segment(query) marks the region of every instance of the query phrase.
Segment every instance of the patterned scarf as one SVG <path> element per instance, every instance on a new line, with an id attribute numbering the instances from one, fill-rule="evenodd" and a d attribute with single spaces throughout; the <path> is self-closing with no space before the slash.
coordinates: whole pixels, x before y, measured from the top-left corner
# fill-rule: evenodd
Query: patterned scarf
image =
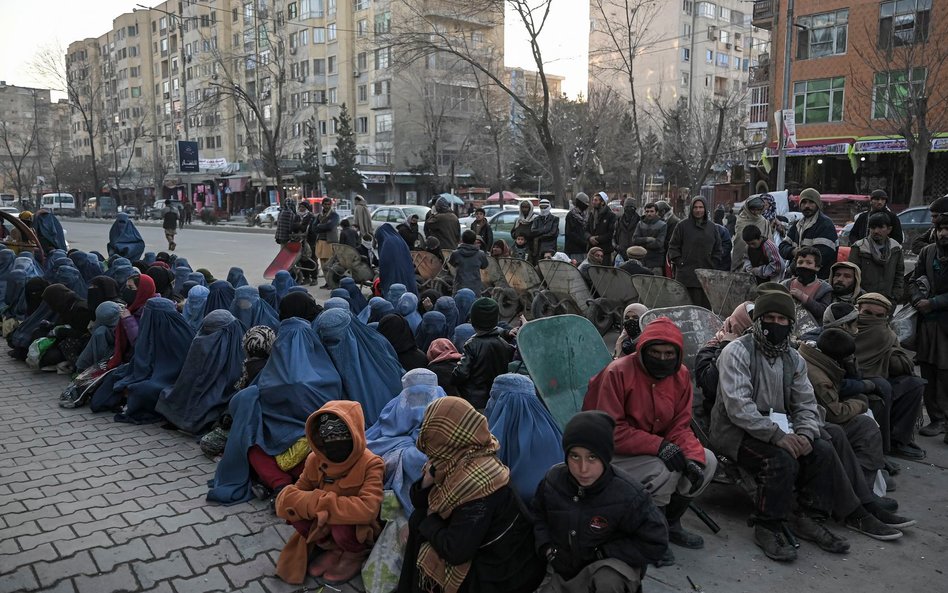
<path id="1" fill-rule="evenodd" d="M 778 345 L 774 345 L 768 340 L 762 325 L 762 319 L 756 319 L 751 326 L 755 342 L 757 348 L 761 349 L 767 359 L 773 361 L 790 351 L 790 341 L 788 338 Z M 795 322 L 791 320 L 790 329 L 790 333 L 792 334 Z"/>
<path id="2" fill-rule="evenodd" d="M 500 447 L 497 439 L 490 433 L 486 418 L 475 410 L 467 401 L 456 397 L 443 397 L 430 404 L 426 410 L 417 441 L 417 447 L 430 458 L 422 472 L 428 472 L 433 464 L 435 468 L 435 483 L 428 495 L 430 513 L 437 513 L 444 519 L 449 518 L 454 509 L 469 502 L 486 497 L 509 483 L 509 469 L 495 456 Z M 445 593 L 457 593 L 470 568 L 470 562 L 455 566 L 445 562 L 428 542 L 421 545 L 417 560 L 422 589 L 429 591 L 439 590 Z"/>
<path id="3" fill-rule="evenodd" d="M 244 335 L 242 340 L 242 344 L 245 354 L 245 360 L 243 364 L 242 374 L 235 384 L 235 388 L 239 390 L 247 387 L 249 380 L 249 374 L 247 369 L 248 363 L 256 360 L 268 358 L 272 348 L 273 343 L 276 338 L 275 332 L 268 326 L 259 325 L 250 328 Z"/>

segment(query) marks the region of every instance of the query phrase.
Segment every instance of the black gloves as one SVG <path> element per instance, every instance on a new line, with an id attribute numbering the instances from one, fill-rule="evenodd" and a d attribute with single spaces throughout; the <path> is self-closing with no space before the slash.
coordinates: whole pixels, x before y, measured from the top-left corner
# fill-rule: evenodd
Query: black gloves
<path id="1" fill-rule="evenodd" d="M 689 491 L 689 495 L 693 494 L 700 488 L 704 481 L 704 468 L 697 462 L 693 460 L 687 460 L 684 471 L 684 475 L 688 478 L 691 483 L 691 488 Z"/>
<path id="2" fill-rule="evenodd" d="M 658 451 L 658 458 L 665 464 L 669 471 L 676 472 L 684 472 L 687 461 L 680 447 L 673 443 L 666 441 L 662 441 Z"/>

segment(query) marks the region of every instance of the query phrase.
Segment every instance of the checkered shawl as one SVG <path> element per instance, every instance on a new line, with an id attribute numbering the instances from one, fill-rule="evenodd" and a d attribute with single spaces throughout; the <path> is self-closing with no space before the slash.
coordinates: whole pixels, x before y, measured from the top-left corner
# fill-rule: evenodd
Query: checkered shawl
<path id="1" fill-rule="evenodd" d="M 484 498 L 509 483 L 509 470 L 496 456 L 499 446 L 497 439 L 490 433 L 486 418 L 478 412 L 465 400 L 455 397 L 443 397 L 431 403 L 426 409 L 416 446 L 430 458 L 424 469 L 427 473 L 431 465 L 435 467 L 435 483 L 429 494 L 429 513 L 437 513 L 444 519 L 449 518 L 454 509 L 471 501 Z M 438 590 L 448 593 L 456 593 L 462 584 L 470 568 L 470 563 L 456 566 L 447 564 L 426 541 L 421 546 L 417 560 L 422 588 L 429 591 Z"/>

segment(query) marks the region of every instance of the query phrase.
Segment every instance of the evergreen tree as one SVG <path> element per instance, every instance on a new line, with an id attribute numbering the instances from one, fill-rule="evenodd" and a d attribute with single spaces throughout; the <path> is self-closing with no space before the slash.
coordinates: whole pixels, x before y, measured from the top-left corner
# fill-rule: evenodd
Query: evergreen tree
<path id="1" fill-rule="evenodd" d="M 314 188 L 313 194 L 320 194 L 319 187 L 319 182 L 321 178 L 321 174 L 319 158 L 320 147 L 319 143 L 317 125 L 315 118 L 310 118 L 306 123 L 306 137 L 304 141 L 304 149 L 301 158 L 301 168 L 305 174 L 298 177 L 298 181 L 311 186 Z"/>
<path id="2" fill-rule="evenodd" d="M 363 179 L 357 168 L 357 153 L 355 135 L 352 126 L 352 121 L 345 103 L 342 103 L 337 122 L 337 141 L 332 153 L 335 164 L 326 167 L 329 176 L 328 187 L 331 192 L 343 194 L 347 197 L 351 197 L 352 193 L 364 189 Z"/>

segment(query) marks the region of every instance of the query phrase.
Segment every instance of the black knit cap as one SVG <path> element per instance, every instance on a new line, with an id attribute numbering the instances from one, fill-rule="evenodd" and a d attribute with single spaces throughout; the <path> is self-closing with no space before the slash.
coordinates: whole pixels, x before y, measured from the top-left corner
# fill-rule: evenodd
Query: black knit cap
<path id="1" fill-rule="evenodd" d="M 595 410 L 577 413 L 567 424 L 563 432 L 563 446 L 564 452 L 567 456 L 571 449 L 578 446 L 586 448 L 592 452 L 605 464 L 610 464 L 614 454 L 614 436 L 615 420 L 604 412 Z"/>
<path id="2" fill-rule="evenodd" d="M 490 330 L 496 327 L 499 319 L 499 306 L 495 300 L 487 297 L 483 297 L 476 300 L 471 307 L 470 316 L 471 323 L 475 330 Z"/>
<path id="3" fill-rule="evenodd" d="M 948 213 L 948 195 L 935 199 L 929 206 L 929 210 L 932 212 L 941 214 Z"/>
<path id="4" fill-rule="evenodd" d="M 855 339 L 847 332 L 838 328 L 830 328 L 823 331 L 817 341 L 817 348 L 827 356 L 838 362 L 842 362 L 855 354 Z"/>
<path id="5" fill-rule="evenodd" d="M 789 294 L 778 291 L 763 292 L 755 300 L 753 315 L 755 321 L 767 313 L 776 313 L 782 315 L 791 321 L 795 320 L 795 305 L 793 299 Z"/>

